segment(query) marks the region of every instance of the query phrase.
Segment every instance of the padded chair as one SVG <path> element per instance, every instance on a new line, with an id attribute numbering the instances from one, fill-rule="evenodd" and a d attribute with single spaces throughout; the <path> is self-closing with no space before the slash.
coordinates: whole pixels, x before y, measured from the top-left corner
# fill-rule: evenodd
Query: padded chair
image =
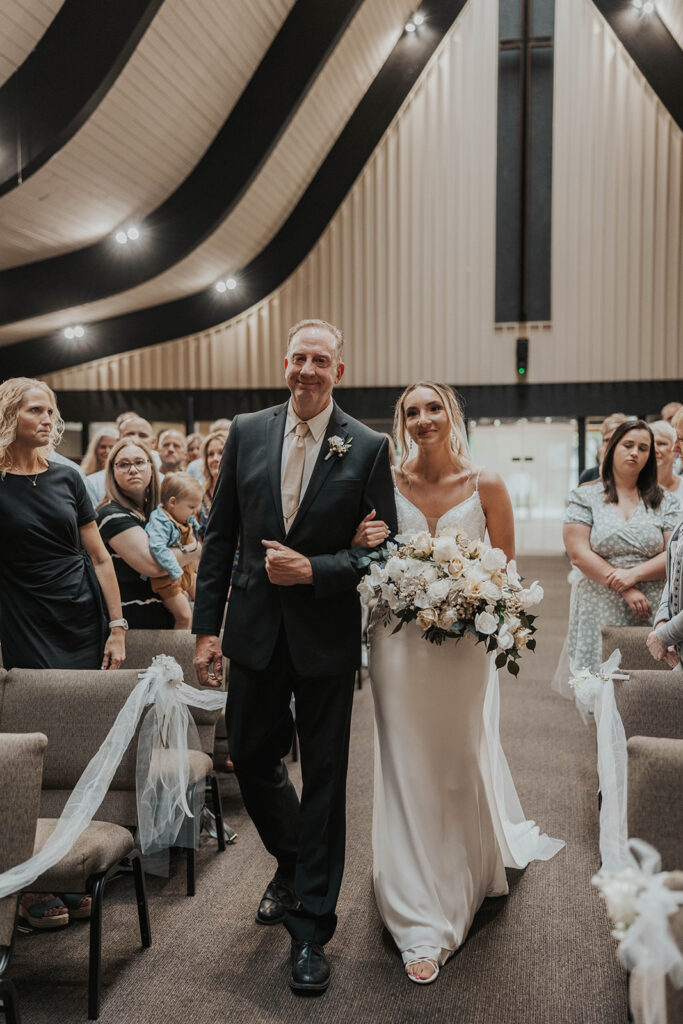
<path id="1" fill-rule="evenodd" d="M 630 1020 L 635 1024 L 644 1024 L 647 1018 L 644 1009 L 642 981 L 637 975 L 630 974 L 629 981 L 629 996 Z M 666 1024 L 679 1024 L 683 1019 L 683 988 L 676 990 L 667 977 L 665 984 L 666 1006 Z M 683 951 L 683 907 L 680 907 L 669 919 L 669 925 L 678 948 Z M 673 890 L 683 891 L 683 871 L 678 870 L 671 873 L 667 883 L 668 887 Z"/>
<path id="2" fill-rule="evenodd" d="M 670 667 L 665 662 L 657 662 L 652 658 L 646 645 L 647 637 L 651 631 L 651 626 L 603 626 L 602 631 L 602 662 L 606 661 L 613 651 L 618 648 L 621 652 L 621 668 L 626 671 L 641 670 L 670 671 Z"/>
<path id="3" fill-rule="evenodd" d="M 0 821 L 2 825 L 0 832 L 0 874 L 30 858 L 33 852 L 38 818 L 44 753 L 48 738 L 40 732 L 16 735 L 0 734 Z M 12 953 L 18 898 L 17 894 L 0 899 L 0 995 L 7 1024 L 20 1024 L 20 1013 L 15 989 L 10 979 L 4 977 Z"/>
<path id="4" fill-rule="evenodd" d="M 628 760 L 627 811 L 629 837 L 644 839 L 658 850 L 662 859 L 662 871 L 679 870 L 683 862 L 683 802 L 680 797 L 683 790 L 683 739 L 673 739 L 636 736 L 627 741 Z"/>
<path id="5" fill-rule="evenodd" d="M 669 673 L 650 669 L 646 670 L 630 670 L 628 680 L 614 680 L 614 688 L 617 707 L 622 719 L 627 738 L 634 736 L 647 736 L 674 739 L 683 739 L 683 676 L 679 673 Z"/>

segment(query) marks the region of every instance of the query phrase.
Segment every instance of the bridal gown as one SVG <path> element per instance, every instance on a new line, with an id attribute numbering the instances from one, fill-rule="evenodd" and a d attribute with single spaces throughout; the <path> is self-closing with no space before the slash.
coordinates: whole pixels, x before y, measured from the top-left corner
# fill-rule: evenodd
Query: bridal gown
<path id="1" fill-rule="evenodd" d="M 535 822 L 525 820 L 499 737 L 499 690 L 494 658 L 470 636 L 438 646 L 423 639 L 419 627 L 411 622 L 392 635 L 393 622 L 387 628 L 377 621 L 370 626 L 370 670 L 375 707 L 375 770 L 373 827 L 373 885 L 380 914 L 406 962 L 428 957 L 442 964 L 463 942 L 484 898 L 508 893 L 505 867 L 523 868 L 533 859 L 550 859 L 565 843 L 540 834 Z M 434 536 L 455 525 L 473 538 L 484 538 L 486 521 L 477 489 L 468 499 L 450 509 L 437 521 Z M 411 534 L 430 529 L 425 516 L 396 489 L 399 533 Z"/>

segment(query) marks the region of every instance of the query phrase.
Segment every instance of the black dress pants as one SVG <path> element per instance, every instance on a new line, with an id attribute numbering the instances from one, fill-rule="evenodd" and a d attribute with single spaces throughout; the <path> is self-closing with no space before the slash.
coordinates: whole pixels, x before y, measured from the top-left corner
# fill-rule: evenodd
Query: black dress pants
<path id="1" fill-rule="evenodd" d="M 231 660 L 226 714 L 229 748 L 246 808 L 267 850 L 278 860 L 278 873 L 294 881 L 301 908 L 286 914 L 285 925 L 296 940 L 323 944 L 330 940 L 336 926 L 335 909 L 344 869 L 346 780 L 354 680 L 354 673 L 311 677 L 298 675 L 292 663 L 285 634 L 281 628 L 271 662 L 263 671 L 254 671 Z M 303 785 L 301 803 L 289 778 L 283 759 L 291 747 L 293 723 L 289 703 L 294 693 Z"/>

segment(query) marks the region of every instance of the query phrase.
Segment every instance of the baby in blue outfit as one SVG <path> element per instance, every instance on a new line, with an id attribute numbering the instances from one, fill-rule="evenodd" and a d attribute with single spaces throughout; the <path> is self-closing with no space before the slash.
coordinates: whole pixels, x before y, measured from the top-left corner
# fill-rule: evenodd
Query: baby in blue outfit
<path id="1" fill-rule="evenodd" d="M 150 579 L 152 590 L 160 596 L 164 604 L 174 616 L 174 629 L 191 629 L 191 602 L 194 598 L 195 581 L 197 564 L 195 560 L 182 568 L 173 552 L 174 548 L 184 553 L 195 550 L 199 547 L 197 515 L 201 506 L 202 486 L 191 476 L 185 472 L 167 473 L 161 485 L 161 502 L 151 514 L 145 528 L 149 538 L 150 553 L 164 571 L 165 575 Z"/>

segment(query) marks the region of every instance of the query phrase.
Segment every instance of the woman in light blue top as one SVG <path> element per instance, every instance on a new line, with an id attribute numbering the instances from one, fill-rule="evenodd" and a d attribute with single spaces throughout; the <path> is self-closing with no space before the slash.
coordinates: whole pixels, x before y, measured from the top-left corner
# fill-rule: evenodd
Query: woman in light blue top
<path id="1" fill-rule="evenodd" d="M 601 628 L 606 625 L 651 624 L 661 598 L 666 570 L 666 545 L 681 513 L 676 498 L 658 486 L 653 434 L 643 420 L 629 420 L 619 426 L 612 436 L 604 458 L 601 480 L 575 489 L 570 493 L 563 533 L 567 553 L 580 575 L 572 589 L 567 649 L 572 673 L 587 668 L 596 671 L 601 663 Z"/>

